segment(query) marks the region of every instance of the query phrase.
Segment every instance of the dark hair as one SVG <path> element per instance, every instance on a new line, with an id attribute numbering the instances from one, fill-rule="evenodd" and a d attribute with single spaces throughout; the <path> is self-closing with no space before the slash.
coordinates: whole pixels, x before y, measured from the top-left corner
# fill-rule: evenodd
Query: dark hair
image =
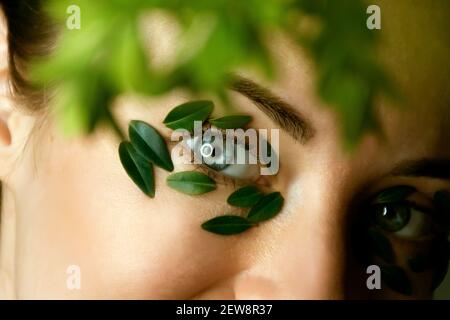
<path id="1" fill-rule="evenodd" d="M 47 15 L 44 13 L 42 0 L 0 0 L 1 5 L 6 20 L 9 62 L 9 72 L 11 92 L 15 98 L 20 100 L 21 103 L 31 110 L 38 110 L 44 107 L 43 101 L 44 95 L 42 91 L 32 85 L 27 74 L 30 62 L 34 59 L 48 54 L 51 48 L 51 41 L 53 33 L 53 28 Z"/>
<path id="2" fill-rule="evenodd" d="M 8 67 L 11 93 L 20 104 L 26 106 L 29 110 L 36 111 L 45 108 L 43 92 L 31 84 L 27 75 L 29 63 L 35 58 L 41 57 L 49 53 L 51 47 L 50 43 L 53 33 L 53 27 L 51 26 L 50 19 L 46 16 L 42 7 L 42 0 L 0 0 L 0 5 L 3 10 L 7 28 L 8 58 L 9 65 Z M 0 213 L 1 215 L 2 189 L 2 185 L 0 181 Z"/>

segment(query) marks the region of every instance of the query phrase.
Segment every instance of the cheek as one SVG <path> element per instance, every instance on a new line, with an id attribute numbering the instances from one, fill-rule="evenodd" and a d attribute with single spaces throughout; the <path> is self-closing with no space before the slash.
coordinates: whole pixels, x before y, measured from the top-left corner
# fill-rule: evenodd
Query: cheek
<path id="1" fill-rule="evenodd" d="M 217 190 L 206 195 L 195 197 L 183 195 L 167 187 L 165 181 L 167 173 L 156 169 L 156 196 L 153 200 L 144 195 L 126 174 L 120 163 L 114 143 L 105 143 L 102 139 L 94 142 L 53 146 L 51 150 L 65 150 L 47 154 L 46 167 L 39 167 L 36 183 L 28 187 L 28 193 L 36 195 L 33 201 L 22 201 L 31 207 L 23 209 L 37 218 L 35 226 L 39 224 L 38 233 L 29 244 L 42 253 L 40 259 L 47 262 L 49 268 L 60 270 L 61 278 L 55 280 L 55 287 L 65 291 L 65 271 L 68 265 L 79 265 L 82 273 L 83 294 L 89 297 L 95 297 L 162 298 L 167 297 L 186 298 L 199 292 L 233 271 L 236 265 L 229 259 L 230 243 L 216 236 L 203 231 L 200 227 L 201 223 L 220 213 L 225 212 L 226 191 Z M 49 253 L 43 248 L 52 248 Z"/>

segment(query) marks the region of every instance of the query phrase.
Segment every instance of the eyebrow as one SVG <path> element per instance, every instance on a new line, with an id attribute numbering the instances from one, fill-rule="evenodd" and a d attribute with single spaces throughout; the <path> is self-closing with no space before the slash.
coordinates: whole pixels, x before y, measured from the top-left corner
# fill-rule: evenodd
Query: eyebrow
<path id="1" fill-rule="evenodd" d="M 295 110 L 295 108 L 267 89 L 249 79 L 240 76 L 234 75 L 231 78 L 230 89 L 241 94 L 249 99 L 262 111 L 292 137 L 304 144 L 313 137 L 314 131 L 311 124 L 302 114 Z"/>
<path id="2" fill-rule="evenodd" d="M 418 177 L 426 177 L 442 179 L 450 179 L 450 159 L 422 159 L 418 160 L 408 161 L 403 162 L 398 165 L 391 171 L 391 175 L 397 176 Z"/>

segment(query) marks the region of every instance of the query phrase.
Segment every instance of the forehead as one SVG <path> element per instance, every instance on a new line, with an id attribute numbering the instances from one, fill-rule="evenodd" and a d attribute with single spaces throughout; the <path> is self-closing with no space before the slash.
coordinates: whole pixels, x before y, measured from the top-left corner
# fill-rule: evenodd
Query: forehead
<path id="1" fill-rule="evenodd" d="M 379 1 L 383 16 L 383 28 L 380 33 L 380 46 L 378 50 L 379 57 L 403 97 L 398 103 L 403 105 L 411 111 L 411 118 L 424 119 L 430 119 L 432 115 L 442 120 L 444 115 L 449 113 L 450 103 L 450 2 L 443 0 L 422 1 L 410 0 L 402 0 L 398 1 Z"/>
<path id="2" fill-rule="evenodd" d="M 385 133 L 392 145 L 399 149 L 413 148 L 420 148 L 429 153 L 449 155 L 450 131 L 450 34 L 450 2 L 443 0 L 422 1 L 412 0 L 388 1 L 384 0 L 379 2 L 382 14 L 382 30 L 380 30 L 380 44 L 378 51 L 380 61 L 384 66 L 401 96 L 399 100 L 392 101 L 386 100 L 380 102 L 380 116 Z"/>
<path id="3" fill-rule="evenodd" d="M 428 153 L 442 150 L 442 145 L 448 145 L 450 141 L 450 24 L 450 1 L 429 1 L 402 0 L 398 1 L 375 1 L 381 8 L 382 30 L 374 30 L 380 40 L 375 56 L 387 72 L 401 98 L 393 99 L 381 97 L 377 103 L 379 120 L 387 142 L 395 149 L 421 149 L 421 153 Z M 315 82 L 314 67 L 306 54 L 281 35 L 277 40 L 272 42 L 273 52 L 280 70 L 280 78 L 276 90 L 305 108 L 312 109 L 312 113 L 318 113 L 327 108 L 317 108 L 322 103 L 315 93 L 314 82 Z"/>

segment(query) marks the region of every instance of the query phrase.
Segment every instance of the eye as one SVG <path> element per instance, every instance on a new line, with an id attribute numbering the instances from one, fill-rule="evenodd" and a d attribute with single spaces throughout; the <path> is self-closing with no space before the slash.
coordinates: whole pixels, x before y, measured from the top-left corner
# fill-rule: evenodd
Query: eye
<path id="1" fill-rule="evenodd" d="M 188 144 L 195 154 L 195 156 L 201 158 L 203 165 L 223 175 L 234 179 L 251 180 L 256 180 L 260 175 L 260 167 L 257 161 L 257 156 L 253 150 L 246 145 L 236 143 L 229 146 L 226 145 L 225 141 L 217 141 L 214 136 L 210 137 L 204 137 L 202 141 L 198 138 L 193 138 Z M 239 159 L 246 159 L 242 162 L 237 160 Z"/>
<path id="2" fill-rule="evenodd" d="M 372 223 L 377 227 L 387 232 L 393 233 L 394 235 L 402 238 L 415 239 L 427 236 L 433 232 L 434 226 L 434 222 L 430 215 L 422 210 L 417 208 L 414 204 L 406 202 L 400 202 L 402 203 L 382 204 L 376 204 L 372 206 Z"/>

